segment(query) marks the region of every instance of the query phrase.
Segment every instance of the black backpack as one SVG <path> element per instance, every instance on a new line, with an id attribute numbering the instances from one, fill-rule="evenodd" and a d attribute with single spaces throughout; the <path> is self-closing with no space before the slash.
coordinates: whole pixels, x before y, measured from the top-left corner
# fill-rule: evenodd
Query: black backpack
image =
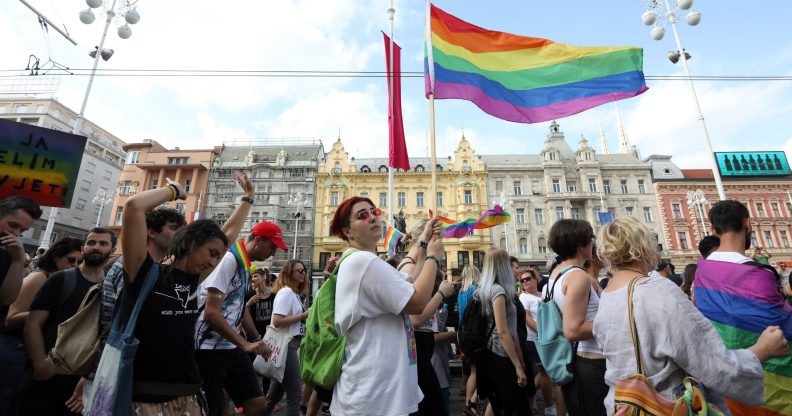
<path id="1" fill-rule="evenodd" d="M 457 336 L 460 348 L 463 354 L 472 362 L 478 362 L 482 360 L 487 349 L 487 343 L 495 327 L 494 323 L 487 329 L 487 316 L 482 314 L 482 303 L 475 293 L 464 311 Z"/>

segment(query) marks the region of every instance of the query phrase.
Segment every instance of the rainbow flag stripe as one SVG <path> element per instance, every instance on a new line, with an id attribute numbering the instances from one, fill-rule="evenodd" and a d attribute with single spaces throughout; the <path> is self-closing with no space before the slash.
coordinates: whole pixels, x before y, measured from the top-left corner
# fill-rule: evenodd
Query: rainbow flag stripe
<path id="1" fill-rule="evenodd" d="M 249 277 L 248 276 L 249 272 L 253 270 L 253 266 L 252 266 L 247 252 L 243 240 L 239 239 L 231 245 L 230 250 L 237 260 L 239 272 L 239 274 L 245 278 Z"/>
<path id="2" fill-rule="evenodd" d="M 766 327 L 773 325 L 780 327 L 788 341 L 792 341 L 792 307 L 786 304 L 775 277 L 769 270 L 748 264 L 739 264 L 717 261 L 699 260 L 695 278 L 695 296 L 696 306 L 712 323 L 723 339 L 728 349 L 748 348 L 754 344 Z M 772 359 L 764 363 L 765 407 L 753 406 L 730 399 L 727 403 L 733 415 L 792 415 L 792 352 L 784 357 Z"/>
<path id="3" fill-rule="evenodd" d="M 467 235 L 475 229 L 484 229 L 493 227 L 511 221 L 510 214 L 504 210 L 500 205 L 495 205 L 493 209 L 485 211 L 479 219 L 471 218 L 456 222 L 446 217 L 437 216 L 441 223 L 441 228 L 445 237 L 450 238 L 461 238 Z M 434 215 L 430 209 L 430 216 Z"/>
<path id="4" fill-rule="evenodd" d="M 384 237 L 384 245 L 389 255 L 395 255 L 397 246 L 400 239 L 402 239 L 405 235 L 397 229 L 391 226 L 387 226 L 385 230 Z"/>
<path id="5" fill-rule="evenodd" d="M 606 103 L 636 96 L 647 90 L 642 70 L 643 50 L 636 47 L 583 47 L 554 42 L 547 39 L 521 36 L 485 29 L 461 20 L 428 3 L 425 45 L 425 89 L 427 97 L 432 93 L 436 99 L 463 99 L 473 102 L 486 113 L 505 120 L 523 123 L 535 123 L 569 116 Z"/>

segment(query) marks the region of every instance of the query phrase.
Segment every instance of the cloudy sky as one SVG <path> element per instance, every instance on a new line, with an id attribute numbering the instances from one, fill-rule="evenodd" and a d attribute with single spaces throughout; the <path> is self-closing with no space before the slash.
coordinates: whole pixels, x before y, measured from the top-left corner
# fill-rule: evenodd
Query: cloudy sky
<path id="1" fill-rule="evenodd" d="M 349 152 L 356 156 L 385 156 L 387 139 L 387 87 L 385 77 L 156 77 L 97 76 L 85 116 L 129 143 L 151 137 L 169 147 L 206 148 L 230 140 L 297 137 L 322 139 L 327 149 L 339 134 Z M 128 40 L 119 39 L 112 24 L 104 47 L 116 50 L 110 62 L 100 62 L 100 70 L 127 69 L 265 71 L 385 71 L 382 30 L 388 32 L 388 0 L 294 0 L 215 2 L 200 0 L 137 1 L 141 19 Z M 683 75 L 682 66 L 669 63 L 665 54 L 676 47 L 669 26 L 662 42 L 653 41 L 640 21 L 642 0 L 617 0 L 606 2 L 503 0 L 438 0 L 435 4 L 450 13 L 482 27 L 578 45 L 599 46 L 632 45 L 644 48 L 646 76 Z M 693 7 L 704 15 L 698 27 L 679 26 L 684 47 L 694 56 L 689 65 L 694 76 L 792 76 L 792 39 L 788 34 L 788 19 L 792 14 L 792 3 L 698 0 Z M 792 81 L 697 81 L 696 87 L 715 150 L 786 150 L 792 157 Z M 10 83 L 8 76 L 21 74 L 31 53 L 45 62 L 50 59 L 71 68 L 89 69 L 93 61 L 86 55 L 100 40 L 104 19 L 85 26 L 78 19 L 78 12 L 87 6 L 81 0 L 27 0 L 55 23 L 66 28 L 79 45 L 74 46 L 53 30 L 43 33 L 34 14 L 17 0 L 0 1 L 0 85 Z M 669 153 L 682 168 L 707 167 L 706 148 L 688 83 L 684 81 L 649 81 L 647 93 L 618 103 L 629 138 L 644 156 Z M 549 123 L 530 125 L 512 123 L 489 117 L 469 102 L 444 100 L 436 103 L 438 156 L 450 155 L 463 131 L 478 153 L 537 153 L 541 148 Z M 396 1 L 395 39 L 403 48 L 402 71 L 422 71 L 424 0 Z M 426 157 L 429 120 L 422 78 L 406 78 L 402 80 L 405 127 L 410 155 Z M 599 126 L 602 122 L 612 150 L 618 147 L 613 104 L 558 120 L 573 148 L 582 134 L 599 148 Z M 89 77 L 51 70 L 50 75 L 61 74 L 56 97 L 78 111 Z"/>

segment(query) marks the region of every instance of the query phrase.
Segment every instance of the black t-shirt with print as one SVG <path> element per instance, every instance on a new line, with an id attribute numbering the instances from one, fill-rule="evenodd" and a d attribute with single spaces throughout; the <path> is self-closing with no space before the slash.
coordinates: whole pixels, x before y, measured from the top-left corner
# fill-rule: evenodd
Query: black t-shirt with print
<path id="1" fill-rule="evenodd" d="M 139 343 L 134 365 L 134 382 L 150 382 L 199 385 L 201 380 L 194 354 L 194 345 L 195 327 L 198 311 L 196 291 L 198 286 L 198 276 L 189 274 L 171 267 L 154 263 L 148 254 L 133 283 L 127 283 L 121 294 L 121 304 L 126 317 L 130 314 L 150 267 L 160 267 L 160 274 L 158 280 L 144 302 L 140 312 L 134 334 Z M 141 395 L 135 392 L 132 399 L 147 402 L 169 401 L 167 393 L 163 393 L 162 398 Z"/>
<path id="2" fill-rule="evenodd" d="M 10 268 L 12 261 L 12 257 L 4 248 L 0 248 L 0 287 L 3 283 Z"/>
<path id="3" fill-rule="evenodd" d="M 262 337 L 265 333 L 267 327 L 271 322 L 275 294 L 271 292 L 270 296 L 264 299 L 260 299 L 249 306 L 249 311 L 255 326 L 258 332 Z M 246 302 L 256 293 L 254 292 L 247 297 Z"/>
<path id="4" fill-rule="evenodd" d="M 45 351 L 49 351 L 55 344 L 57 337 L 57 328 L 59 324 L 72 317 L 77 311 L 86 293 L 96 283 L 86 280 L 78 268 L 76 268 L 77 278 L 71 294 L 67 297 L 62 305 L 58 305 L 59 298 L 63 287 L 66 276 L 66 271 L 59 271 L 49 276 L 37 293 L 30 307 L 30 310 L 42 310 L 49 311 L 49 315 L 42 328 L 42 332 L 44 341 Z"/>

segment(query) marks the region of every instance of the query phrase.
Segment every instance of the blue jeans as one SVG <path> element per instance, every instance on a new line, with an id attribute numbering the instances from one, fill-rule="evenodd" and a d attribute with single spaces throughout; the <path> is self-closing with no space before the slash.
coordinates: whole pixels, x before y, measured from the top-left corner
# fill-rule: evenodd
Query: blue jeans
<path id="1" fill-rule="evenodd" d="M 25 369 L 27 360 L 27 356 L 22 339 L 18 337 L 5 335 L 0 335 L 0 370 L 0 416 L 6 416 L 11 414 L 12 407 L 16 408 L 16 394 L 21 381 L 25 373 Z"/>

